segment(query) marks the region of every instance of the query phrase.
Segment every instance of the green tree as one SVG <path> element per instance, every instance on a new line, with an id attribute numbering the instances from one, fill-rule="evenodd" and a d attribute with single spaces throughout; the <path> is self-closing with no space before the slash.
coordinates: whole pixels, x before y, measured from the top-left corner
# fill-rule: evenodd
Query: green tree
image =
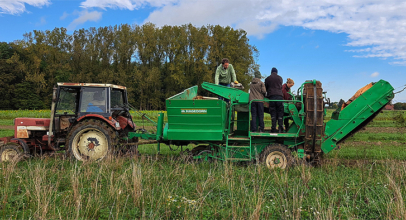
<path id="1" fill-rule="evenodd" d="M 42 107 L 49 108 L 51 100 L 52 88 L 57 82 L 67 82 L 109 83 L 127 86 L 130 103 L 141 109 L 165 109 L 165 99 L 195 85 L 199 85 L 203 82 L 214 82 L 214 74 L 223 57 L 228 57 L 236 70 L 237 78 L 247 89 L 253 73 L 260 68 L 256 62 L 259 53 L 255 46 L 250 45 L 245 31 L 226 27 L 209 25 L 198 27 L 188 24 L 180 26 L 169 26 L 157 27 L 150 22 L 140 26 L 127 24 L 95 28 L 79 29 L 70 35 L 65 28 L 56 28 L 52 30 L 40 31 L 35 30 L 24 35 L 24 38 L 13 43 L 0 43 L 0 78 L 2 85 L 0 91 L 3 101 L 3 108 L 37 108 Z M 200 90 L 201 95 L 210 95 L 207 91 Z M 30 105 L 29 100 L 36 103 Z"/>
<path id="2" fill-rule="evenodd" d="M 394 109 L 397 110 L 406 110 L 406 103 L 404 103 L 398 102 L 394 104 Z"/>

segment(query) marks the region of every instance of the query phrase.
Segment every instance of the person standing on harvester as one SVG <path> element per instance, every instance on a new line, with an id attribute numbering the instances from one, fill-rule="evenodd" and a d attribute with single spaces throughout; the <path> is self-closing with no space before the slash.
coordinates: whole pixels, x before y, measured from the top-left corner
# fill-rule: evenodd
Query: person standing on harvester
<path id="1" fill-rule="evenodd" d="M 288 78 L 286 83 L 282 85 L 283 99 L 286 100 L 292 100 L 292 95 L 289 94 L 292 86 L 294 85 L 294 81 L 290 78 Z M 289 126 L 289 118 L 286 117 L 284 120 L 285 133 L 286 131 L 287 133 Z M 284 114 L 284 116 L 288 116 L 290 114 Z"/>
<path id="2" fill-rule="evenodd" d="M 259 132 L 263 132 L 264 130 L 264 105 L 262 101 L 253 101 L 251 104 L 251 116 L 252 114 L 251 131 L 256 133 L 257 129 L 257 116 L 259 120 Z M 253 100 L 263 100 L 266 93 L 266 89 L 264 84 L 261 80 L 261 74 L 259 71 L 255 71 L 255 76 L 252 81 L 250 85 L 250 90 L 249 99 L 250 103 Z"/>
<path id="3" fill-rule="evenodd" d="M 217 68 L 215 76 L 215 84 L 224 86 L 229 87 L 230 87 L 231 82 L 233 82 L 236 84 L 238 84 L 238 80 L 237 82 L 235 71 L 232 65 L 233 64 L 230 64 L 228 59 L 223 57 L 222 62 Z M 220 96 L 219 99 L 223 100 L 222 96 L 221 98 Z"/>
<path id="4" fill-rule="evenodd" d="M 282 85 L 283 81 L 281 76 L 278 75 L 278 71 L 274 66 L 271 71 L 271 75 L 266 78 L 265 81 L 265 85 L 267 92 L 267 98 L 271 100 L 283 100 Z M 271 133 L 275 133 L 277 132 L 276 128 L 276 124 L 278 121 L 278 127 L 279 133 L 283 133 L 284 130 L 283 125 L 283 115 L 284 111 L 283 102 L 279 101 L 274 101 L 276 102 L 270 102 L 269 105 L 269 110 L 271 115 L 272 123 Z"/>

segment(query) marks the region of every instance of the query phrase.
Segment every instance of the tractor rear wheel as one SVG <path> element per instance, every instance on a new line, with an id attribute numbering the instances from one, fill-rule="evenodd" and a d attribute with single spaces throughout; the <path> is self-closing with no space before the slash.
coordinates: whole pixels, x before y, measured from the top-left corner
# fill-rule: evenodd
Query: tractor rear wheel
<path id="1" fill-rule="evenodd" d="M 83 161 L 98 161 L 113 153 L 114 149 L 114 145 L 116 144 L 116 135 L 114 130 L 108 125 L 102 121 L 90 119 L 91 120 L 85 120 L 80 122 L 71 129 L 67 138 L 67 143 L 68 149 L 67 153 L 69 157 L 74 157 L 78 160 Z"/>
<path id="2" fill-rule="evenodd" d="M 288 168 L 292 164 L 293 160 L 291 153 L 291 152 L 286 146 L 279 144 L 271 144 L 264 149 L 260 156 L 260 162 L 261 162 L 265 163 L 268 168 L 271 169 L 279 168 L 282 169 Z"/>
<path id="3" fill-rule="evenodd" d="M 0 150 L 0 162 L 6 162 L 15 161 L 17 162 L 23 159 L 24 153 L 24 152 L 23 148 L 19 145 L 15 143 L 9 143 L 4 145 L 3 145 Z"/>

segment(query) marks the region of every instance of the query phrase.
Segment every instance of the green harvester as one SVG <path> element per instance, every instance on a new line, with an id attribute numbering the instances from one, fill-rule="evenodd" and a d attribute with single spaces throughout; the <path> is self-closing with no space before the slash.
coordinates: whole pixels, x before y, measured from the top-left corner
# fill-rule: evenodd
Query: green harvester
<path id="1" fill-rule="evenodd" d="M 331 120 L 325 123 L 324 118 L 326 114 L 325 105 L 329 103 L 322 88 L 322 82 L 311 80 L 302 84 L 293 100 L 283 101 L 285 116 L 290 122 L 286 133 L 272 133 L 266 130 L 262 133 L 250 131 L 251 115 L 250 107 L 252 101 L 263 101 L 265 106 L 269 106 L 269 103 L 279 101 L 266 99 L 249 101 L 249 93 L 235 88 L 226 87 L 205 82 L 201 85 L 203 89 L 229 100 L 229 102 L 211 97 L 203 97 L 197 95 L 198 86 L 194 86 L 166 100 L 167 116 L 167 123 L 164 124 L 164 113 L 160 113 L 158 119 L 156 133 L 150 133 L 146 131 L 130 132 L 128 138 L 136 138 L 157 141 L 158 153 L 160 149 L 160 144 L 184 146 L 194 143 L 195 147 L 190 152 L 191 157 L 200 160 L 249 161 L 258 160 L 264 163 L 270 168 L 285 168 L 297 162 L 304 162 L 319 163 L 320 157 L 334 149 L 340 143 L 367 125 L 394 97 L 393 88 L 387 81 L 381 80 L 365 91 L 344 108 L 339 107 L 333 114 Z M 265 107 L 265 113 L 269 109 Z"/>

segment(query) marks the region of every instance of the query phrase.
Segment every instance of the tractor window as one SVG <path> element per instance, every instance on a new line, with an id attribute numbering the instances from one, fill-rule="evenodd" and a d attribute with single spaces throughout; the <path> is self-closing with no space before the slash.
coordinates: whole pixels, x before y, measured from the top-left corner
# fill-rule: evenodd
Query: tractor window
<path id="1" fill-rule="evenodd" d="M 98 112 L 103 113 L 101 112 L 106 112 L 106 93 L 107 89 L 103 88 L 82 87 L 81 107 L 80 112 Z"/>
<path id="2" fill-rule="evenodd" d="M 122 107 L 124 104 L 124 91 L 122 90 L 117 89 L 113 89 L 111 93 L 111 105 L 113 108 L 118 107 Z"/>
<path id="3" fill-rule="evenodd" d="M 58 102 L 56 104 L 56 114 L 60 115 L 64 114 L 65 115 L 71 115 L 76 113 L 77 107 L 77 100 L 80 89 L 71 88 L 67 88 L 61 87 L 60 89 Z"/>

